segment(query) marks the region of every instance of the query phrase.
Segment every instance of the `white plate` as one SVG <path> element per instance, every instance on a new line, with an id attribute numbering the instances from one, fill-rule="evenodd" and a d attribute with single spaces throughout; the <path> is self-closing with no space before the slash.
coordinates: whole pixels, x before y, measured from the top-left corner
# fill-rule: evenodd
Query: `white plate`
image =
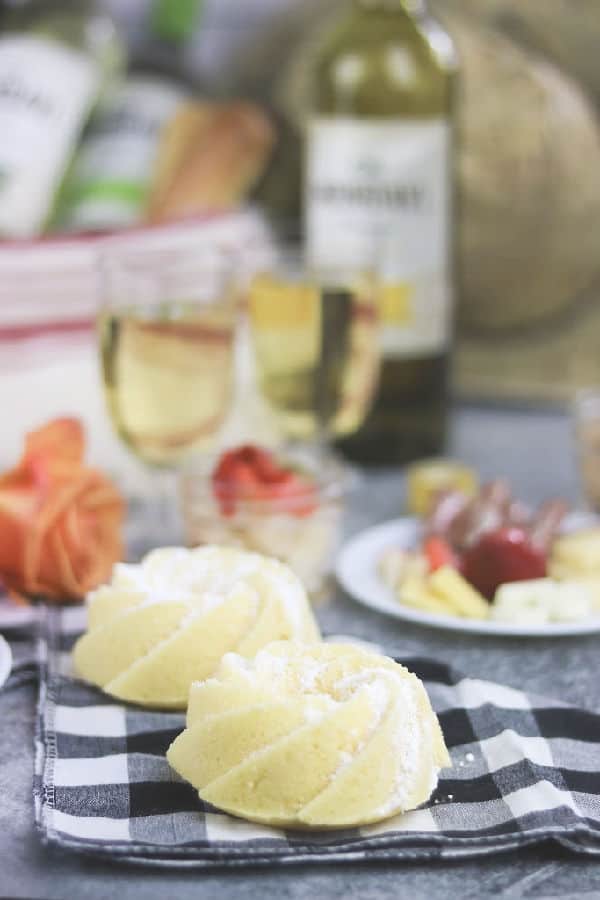
<path id="1" fill-rule="evenodd" d="M 480 634 L 540 637 L 578 635 L 600 632 L 600 616 L 576 621 L 533 625 L 523 625 L 487 620 L 466 619 L 429 613 L 403 605 L 396 598 L 393 590 L 383 582 L 378 572 L 378 563 L 384 551 L 392 547 L 409 548 L 417 545 L 420 535 L 420 526 L 417 520 L 410 518 L 401 518 L 368 529 L 360 533 L 344 545 L 336 561 L 335 572 L 337 579 L 346 592 L 361 604 L 396 618 L 438 628 Z"/>
<path id="2" fill-rule="evenodd" d="M 0 636 L 0 689 L 5 682 L 10 674 L 12 666 L 12 652 L 10 646 L 2 636 Z"/>

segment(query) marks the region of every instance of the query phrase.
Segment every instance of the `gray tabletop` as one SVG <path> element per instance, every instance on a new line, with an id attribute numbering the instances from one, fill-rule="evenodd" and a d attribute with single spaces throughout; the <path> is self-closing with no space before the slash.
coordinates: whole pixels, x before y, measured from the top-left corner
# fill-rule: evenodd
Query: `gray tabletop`
<path id="1" fill-rule="evenodd" d="M 377 900 L 384 897 L 477 898 L 493 895 L 509 898 L 600 897 L 600 863 L 570 856 L 553 845 L 486 860 L 406 865 L 304 866 L 300 868 L 203 874 L 196 872 L 151 870 L 106 863 L 42 848 L 33 829 L 31 790 L 35 686 L 30 683 L 0 694 L 0 898 L 43 898 L 47 900 L 94 900 L 107 897 L 180 900 L 199 897 L 226 900 L 240 895 L 297 900 L 308 897 Z M 324 631 L 349 634 L 381 643 L 394 655 L 417 653 L 445 660 L 466 672 L 600 710 L 600 691 L 597 684 L 597 637 L 528 640 L 469 636 L 419 627 L 388 619 L 361 607 L 338 591 L 317 610 Z M 533 503 L 555 494 L 577 501 L 578 488 L 568 421 L 560 414 L 463 409 L 455 412 L 451 452 L 475 466 L 483 477 L 506 475 L 519 495 Z M 347 523 L 348 534 L 398 516 L 403 508 L 404 482 L 399 472 L 390 470 L 368 475 L 352 501 Z M 26 639 L 13 643 L 17 655 L 29 653 Z"/>

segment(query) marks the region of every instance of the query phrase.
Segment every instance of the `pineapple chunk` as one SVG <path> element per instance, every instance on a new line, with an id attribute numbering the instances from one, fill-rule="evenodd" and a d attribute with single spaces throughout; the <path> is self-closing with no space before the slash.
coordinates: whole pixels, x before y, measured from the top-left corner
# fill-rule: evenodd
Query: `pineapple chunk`
<path id="1" fill-rule="evenodd" d="M 489 617 L 490 606 L 483 596 L 462 577 L 456 570 L 449 566 L 443 566 L 428 577 L 428 588 L 437 600 L 447 605 L 453 614 L 467 618 L 480 619 L 485 619 Z"/>
<path id="2" fill-rule="evenodd" d="M 398 599 L 405 605 L 425 611 L 437 614 L 450 615 L 454 614 L 453 610 L 446 604 L 432 594 L 428 587 L 427 580 L 421 577 L 415 576 L 410 576 L 404 579 L 398 587 Z"/>
<path id="3" fill-rule="evenodd" d="M 555 589 L 557 582 L 550 578 L 540 578 L 503 584 L 497 589 L 492 608 L 492 618 L 497 621 L 510 622 L 517 624 L 543 624 L 550 621 L 552 608 L 555 600 Z"/>
<path id="4" fill-rule="evenodd" d="M 588 617 L 593 613 L 594 601 L 592 590 L 586 584 L 573 581 L 558 582 L 550 578 L 542 578 L 504 584 L 499 587 L 496 593 L 492 610 L 492 617 L 498 621 L 508 621 L 520 624 L 542 624 L 559 621 L 577 621 Z"/>
<path id="5" fill-rule="evenodd" d="M 384 582 L 395 590 L 399 590 L 406 579 L 413 578 L 424 578 L 427 573 L 427 562 L 423 554 L 419 552 L 405 550 L 398 548 L 389 548 L 382 556 L 379 561 L 379 571 Z"/>
<path id="6" fill-rule="evenodd" d="M 600 575 L 600 528 L 593 528 L 579 531 L 562 536 L 555 541 L 552 550 L 551 568 L 553 572 L 560 572 L 562 577 L 569 575 L 573 577 L 589 575 Z"/>

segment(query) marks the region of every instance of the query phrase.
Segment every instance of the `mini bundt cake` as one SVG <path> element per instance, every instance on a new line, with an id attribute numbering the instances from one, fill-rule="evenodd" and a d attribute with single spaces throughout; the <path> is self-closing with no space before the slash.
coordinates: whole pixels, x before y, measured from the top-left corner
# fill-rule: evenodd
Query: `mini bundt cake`
<path id="1" fill-rule="evenodd" d="M 111 583 L 98 589 L 88 599 L 88 630 L 75 645 L 73 659 L 75 673 L 117 698 L 146 706 L 177 709 L 186 707 L 191 682 L 212 676 L 225 653 L 234 650 L 243 657 L 253 655 L 263 646 L 274 640 L 318 641 L 320 635 L 302 584 L 287 566 L 273 559 L 230 548 L 205 547 L 197 549 L 165 548 L 151 552 L 139 565 L 117 564 Z"/>
<path id="2" fill-rule="evenodd" d="M 260 650 L 253 661 L 232 653 L 225 656 L 215 676 L 191 686 L 186 729 L 174 740 L 166 755 L 173 769 L 197 788 L 201 799 L 236 816 L 263 823 L 292 828 L 339 828 L 371 823 L 414 808 L 428 799 L 436 786 L 439 769 L 451 764 L 439 724 L 421 680 L 391 659 L 353 645 L 317 643 L 310 645 L 293 642 L 276 642 Z"/>

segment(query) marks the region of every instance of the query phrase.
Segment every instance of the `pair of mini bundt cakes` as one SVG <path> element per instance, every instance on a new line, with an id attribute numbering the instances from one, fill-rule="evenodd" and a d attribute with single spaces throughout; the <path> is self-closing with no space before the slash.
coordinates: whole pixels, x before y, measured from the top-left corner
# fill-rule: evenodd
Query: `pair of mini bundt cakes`
<path id="1" fill-rule="evenodd" d="M 302 584 L 285 565 L 262 556 L 228 548 L 206 547 L 195 549 L 167 548 L 151 552 L 139 565 L 117 564 L 111 583 L 90 595 L 88 630 L 74 648 L 75 672 L 119 699 L 152 707 L 188 709 L 186 727 L 166 753 L 171 766 L 198 789 L 201 799 L 242 818 L 282 826 L 304 828 L 348 827 L 373 822 L 413 808 L 428 799 L 436 785 L 438 772 L 450 762 L 439 725 L 421 681 L 393 660 L 350 644 L 323 644 Z"/>

